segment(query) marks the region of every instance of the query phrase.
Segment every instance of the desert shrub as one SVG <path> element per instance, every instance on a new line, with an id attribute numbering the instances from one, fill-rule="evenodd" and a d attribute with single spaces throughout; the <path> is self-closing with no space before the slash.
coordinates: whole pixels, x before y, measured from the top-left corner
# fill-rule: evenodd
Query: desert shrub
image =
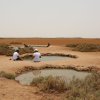
<path id="1" fill-rule="evenodd" d="M 63 100 L 100 100 L 100 73 L 92 73 L 92 74 L 88 76 L 84 79 L 83 80 L 77 79 L 75 77 L 69 82 L 68 83 L 64 81 L 65 80 L 60 77 L 51 77 L 53 76 L 43 77 L 35 78 L 32 83 L 34 86 L 34 84 L 38 86 L 39 86 L 40 90 L 44 92 L 50 93 L 57 92 L 61 93 L 62 92 L 64 93 L 64 97 L 65 99 Z"/>
<path id="2" fill-rule="evenodd" d="M 46 79 L 46 77 L 41 77 L 43 76 L 36 78 L 35 77 L 31 83 L 32 86 L 33 84 L 36 85 L 43 83 Z"/>
<path id="3" fill-rule="evenodd" d="M 6 53 L 9 48 L 8 45 L 0 45 L 0 54 L 3 55 Z"/>
<path id="4" fill-rule="evenodd" d="M 66 86 L 65 82 L 61 77 L 57 77 L 50 76 L 46 77 L 40 77 L 34 80 L 33 80 L 32 84 L 34 84 L 38 85 L 39 83 L 39 87 L 41 91 L 46 92 L 56 92 L 54 91 L 59 92 L 63 92 L 67 89 Z"/>
<path id="5" fill-rule="evenodd" d="M 77 44 L 68 44 L 65 46 L 70 47 L 75 47 L 79 45 Z"/>
<path id="6" fill-rule="evenodd" d="M 19 48 L 20 54 L 31 53 L 33 53 L 34 49 L 31 47 L 25 47 L 23 48 Z"/>
<path id="7" fill-rule="evenodd" d="M 11 56 L 12 55 L 14 50 L 10 47 L 8 46 L 10 45 L 7 45 L 3 44 L 5 45 L 0 45 L 0 55 L 4 55 Z"/>
<path id="8" fill-rule="evenodd" d="M 44 91 L 49 91 L 47 92 L 52 91 L 64 92 L 66 89 L 65 81 L 61 78 L 59 77 L 50 77 L 46 80 L 48 81 L 45 81 L 42 89 Z"/>
<path id="9" fill-rule="evenodd" d="M 100 45 L 98 44 L 90 44 L 85 43 L 81 44 L 75 44 L 77 45 L 73 44 L 68 44 L 71 45 L 67 47 L 72 47 L 73 49 L 72 50 L 84 52 L 91 52 L 100 51 Z"/>
<path id="10" fill-rule="evenodd" d="M 0 72 L 0 77 L 3 77 L 9 79 L 15 79 L 15 75 L 10 73 L 7 73 L 3 71 Z"/>
<path id="11" fill-rule="evenodd" d="M 90 44 L 80 44 L 76 47 L 75 51 L 76 50 L 83 52 L 96 51 L 100 51 L 100 45 Z"/>
<path id="12" fill-rule="evenodd" d="M 68 100 L 99 100 L 100 98 L 100 93 L 99 95 L 100 91 L 100 73 L 93 73 L 93 74 L 85 78 L 85 80 L 83 80 L 73 79 L 69 84 L 70 90 L 67 92 L 66 97 Z"/>
<path id="13" fill-rule="evenodd" d="M 4 45 L 0 45 L 0 55 L 12 56 L 14 51 L 15 51 L 14 48 L 13 48 L 8 45 L 2 44 Z M 29 53 L 33 53 L 34 49 L 31 47 L 25 47 L 23 48 L 18 48 L 20 52 L 18 53 L 22 54 Z"/>
<path id="14" fill-rule="evenodd" d="M 9 48 L 6 53 L 5 55 L 8 56 L 12 56 L 14 51 L 13 49 Z"/>

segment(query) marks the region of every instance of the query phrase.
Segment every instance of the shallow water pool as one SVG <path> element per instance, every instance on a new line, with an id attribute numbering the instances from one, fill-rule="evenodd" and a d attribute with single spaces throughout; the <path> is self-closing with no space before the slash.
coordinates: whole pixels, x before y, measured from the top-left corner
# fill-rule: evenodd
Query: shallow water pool
<path id="1" fill-rule="evenodd" d="M 15 78 L 15 80 L 19 81 L 20 84 L 25 85 L 30 85 L 30 83 L 33 82 L 31 81 L 35 79 L 33 78 L 37 78 L 43 76 L 41 77 L 54 76 L 60 76 L 64 78 L 65 80 L 69 81 L 74 77 L 79 79 L 83 79 L 87 76 L 91 74 L 92 73 L 84 72 L 79 72 L 74 70 L 62 69 L 44 69 L 42 70 L 35 70 L 31 72 L 28 72 L 18 76 L 18 77 Z"/>
<path id="2" fill-rule="evenodd" d="M 42 56 L 40 59 L 40 61 L 56 61 L 67 60 L 76 59 L 74 58 L 66 57 L 60 56 Z M 27 60 L 32 61 L 33 59 L 33 57 L 26 57 L 28 58 L 23 58 L 23 60 Z"/>

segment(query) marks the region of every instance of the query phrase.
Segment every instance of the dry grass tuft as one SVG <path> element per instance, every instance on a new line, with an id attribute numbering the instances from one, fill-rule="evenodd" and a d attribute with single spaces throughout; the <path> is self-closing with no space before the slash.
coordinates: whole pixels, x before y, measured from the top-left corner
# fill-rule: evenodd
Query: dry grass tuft
<path id="1" fill-rule="evenodd" d="M 4 45 L 0 45 L 0 55 L 3 55 L 12 56 L 12 55 L 14 51 L 11 47 L 8 46 L 10 45 L 6 45 L 2 44 Z"/>
<path id="2" fill-rule="evenodd" d="M 19 48 L 20 54 L 31 53 L 35 52 L 33 51 L 35 50 L 31 47 L 26 47 L 22 48 Z"/>
<path id="3" fill-rule="evenodd" d="M 4 45 L 0 45 L 0 55 L 12 56 L 14 51 L 15 51 L 14 48 L 10 47 L 9 46 L 9 45 L 2 44 Z M 20 52 L 18 53 L 22 54 L 29 53 L 33 53 L 34 49 L 31 47 L 26 47 L 22 48 L 19 48 L 19 49 Z"/>
<path id="4" fill-rule="evenodd" d="M 71 90 L 67 91 L 66 96 L 67 99 L 70 100 L 100 100 L 100 93 L 99 95 L 100 91 L 100 73 L 93 73 L 93 74 L 85 78 L 87 79 L 83 80 L 74 79 L 69 83 L 69 87 L 70 89 Z"/>
<path id="5" fill-rule="evenodd" d="M 57 77 L 49 76 L 47 77 L 41 77 L 34 79 L 32 83 L 30 84 L 34 84 L 38 86 L 39 86 L 40 90 L 44 92 L 49 92 L 49 93 L 57 91 L 55 92 L 63 92 L 67 89 L 66 86 L 65 82 L 61 77 Z"/>
<path id="6" fill-rule="evenodd" d="M 93 74 L 87 77 L 83 80 L 81 80 L 74 78 L 69 82 L 68 83 L 64 81 L 65 80 L 60 77 L 54 77 L 50 76 L 46 77 L 40 77 L 33 80 L 32 85 L 35 85 L 39 87 L 41 91 L 48 93 L 56 93 L 54 92 L 60 93 L 64 93 L 64 100 L 100 100 L 100 73 L 91 73 Z"/>
<path id="7" fill-rule="evenodd" d="M 0 73 L 0 77 L 3 77 L 9 79 L 15 79 L 16 76 L 14 74 L 3 72 L 5 71 L 1 71 Z"/>
<path id="8" fill-rule="evenodd" d="M 69 47 L 74 48 L 72 50 L 84 52 L 95 52 L 100 51 L 100 44 L 90 44 L 84 43 L 82 44 L 68 44 L 67 47 Z"/>

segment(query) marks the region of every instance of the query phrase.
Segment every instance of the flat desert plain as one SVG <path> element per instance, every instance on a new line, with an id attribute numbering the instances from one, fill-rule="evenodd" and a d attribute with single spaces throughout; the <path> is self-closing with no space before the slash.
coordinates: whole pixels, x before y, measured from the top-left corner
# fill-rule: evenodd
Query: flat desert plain
<path id="1" fill-rule="evenodd" d="M 76 43 L 87 43 L 100 44 L 100 38 L 0 38 L 0 44 L 11 44 L 15 43 L 16 45 L 16 43 L 20 44 L 24 44 L 39 45 L 47 45 L 49 43 L 52 45 L 64 45 Z"/>
<path id="2" fill-rule="evenodd" d="M 34 68 L 41 68 L 46 65 L 55 66 L 57 69 L 58 65 L 60 67 L 66 68 L 70 66 L 75 67 L 75 69 L 79 70 L 83 70 L 91 68 L 95 69 L 99 71 L 100 71 L 100 52 L 85 52 L 73 51 L 69 48 L 64 45 L 76 43 L 87 43 L 96 44 L 100 44 L 100 39 L 91 39 L 73 38 L 27 38 L 21 39 L 23 38 L 18 39 L 6 38 L 8 39 L 1 38 L 0 40 L 0 44 L 10 44 L 16 45 L 20 44 L 21 45 L 25 44 L 30 45 L 46 45 L 49 43 L 52 45 L 49 47 L 39 47 L 39 52 L 44 53 L 60 53 L 67 54 L 76 55 L 78 58 L 67 61 L 67 60 L 62 61 L 58 61 L 42 62 L 37 63 L 26 61 L 19 61 L 15 62 L 11 60 L 8 60 L 12 57 L 8 57 L 6 56 L 0 55 L 0 71 L 4 71 L 8 73 L 18 73 L 21 69 L 21 71 L 26 67 L 30 66 Z M 13 80 L 9 80 L 4 78 L 0 78 L 0 100 L 46 100 L 46 97 L 50 96 L 55 100 L 61 100 L 61 94 L 60 96 L 58 95 L 50 94 L 38 93 L 38 89 L 37 87 L 25 86 L 20 85 L 20 84 Z"/>

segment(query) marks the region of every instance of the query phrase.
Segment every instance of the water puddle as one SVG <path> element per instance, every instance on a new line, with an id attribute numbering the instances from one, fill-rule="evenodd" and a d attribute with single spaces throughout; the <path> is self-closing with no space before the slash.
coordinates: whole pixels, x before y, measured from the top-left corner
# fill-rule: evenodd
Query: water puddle
<path id="1" fill-rule="evenodd" d="M 71 60 L 75 58 L 72 58 L 68 57 L 56 56 L 42 56 L 40 59 L 40 61 L 56 61 L 67 60 Z M 24 57 L 23 60 L 33 61 L 31 60 L 33 60 L 33 57 L 29 56 L 31 57 Z"/>
<path id="2" fill-rule="evenodd" d="M 41 77 L 54 76 L 60 76 L 67 80 L 68 81 L 69 81 L 74 77 L 79 79 L 83 79 L 87 76 L 91 74 L 92 73 L 84 72 L 79 72 L 74 70 L 62 69 L 44 69 L 42 70 L 35 70 L 31 72 L 28 72 L 18 76 L 18 77 L 15 78 L 15 80 L 19 81 L 20 84 L 25 85 L 31 85 L 29 84 L 33 81 L 31 80 L 35 80 L 33 79 L 36 78 L 43 76 Z"/>

